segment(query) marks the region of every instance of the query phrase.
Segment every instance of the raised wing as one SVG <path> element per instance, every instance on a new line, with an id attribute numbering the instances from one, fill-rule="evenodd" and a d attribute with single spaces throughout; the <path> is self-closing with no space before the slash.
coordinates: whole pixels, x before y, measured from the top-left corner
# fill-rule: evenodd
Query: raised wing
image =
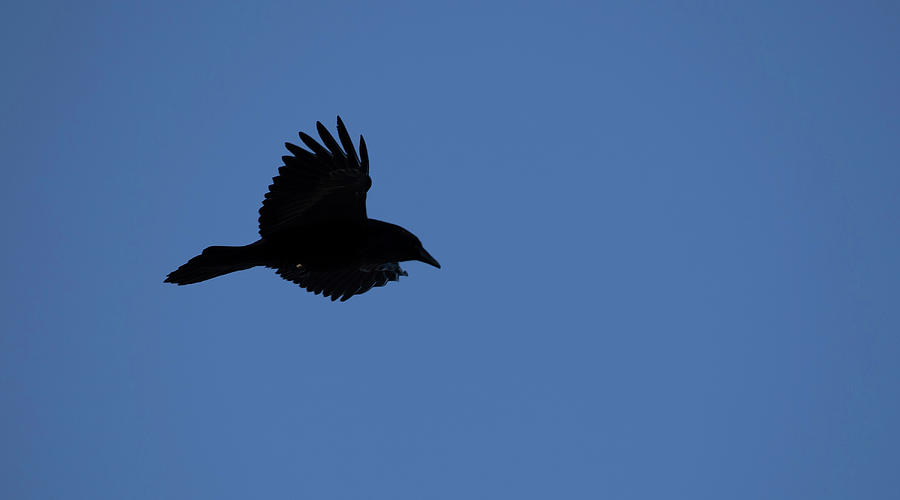
<path id="1" fill-rule="evenodd" d="M 325 297 L 330 297 L 332 301 L 337 300 L 345 301 L 354 295 L 362 294 L 374 287 L 384 286 L 388 281 L 399 281 L 399 276 L 407 276 L 406 272 L 400 268 L 399 263 L 390 263 L 376 266 L 336 271 L 310 271 L 301 267 L 285 267 L 277 268 L 276 272 L 283 278 L 299 285 L 307 290 L 316 294 L 320 293 Z"/>
<path id="2" fill-rule="evenodd" d="M 279 168 L 279 175 L 274 177 L 259 212 L 259 233 L 264 237 L 306 226 L 330 222 L 366 221 L 366 194 L 371 185 L 369 174 L 369 160 L 364 139 L 360 135 L 359 156 L 342 121 L 338 115 L 337 126 L 340 145 L 321 123 L 317 121 L 317 129 L 324 146 L 303 132 L 298 133 L 307 150 L 290 143 L 284 144 L 293 156 L 283 156 L 284 166 Z"/>

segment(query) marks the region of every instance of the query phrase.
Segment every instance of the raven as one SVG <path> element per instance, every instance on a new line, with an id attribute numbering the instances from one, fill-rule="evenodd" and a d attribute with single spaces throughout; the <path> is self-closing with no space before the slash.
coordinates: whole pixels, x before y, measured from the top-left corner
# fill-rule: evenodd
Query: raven
<path id="1" fill-rule="evenodd" d="M 233 272 L 259 266 L 274 268 L 278 275 L 314 293 L 342 301 L 407 275 L 398 262 L 416 260 L 441 268 L 440 264 L 425 250 L 417 237 L 398 225 L 368 218 L 366 210 L 366 194 L 371 186 L 368 152 L 363 137 L 359 138 L 359 157 L 343 121 L 337 116 L 338 143 L 321 122 L 315 123 L 324 146 L 302 131 L 298 135 L 309 150 L 285 142 L 285 146 L 292 155 L 282 157 L 284 164 L 273 179 L 259 212 L 259 241 L 243 246 L 211 246 L 168 275 L 164 281 L 180 285 L 192 284 Z"/>

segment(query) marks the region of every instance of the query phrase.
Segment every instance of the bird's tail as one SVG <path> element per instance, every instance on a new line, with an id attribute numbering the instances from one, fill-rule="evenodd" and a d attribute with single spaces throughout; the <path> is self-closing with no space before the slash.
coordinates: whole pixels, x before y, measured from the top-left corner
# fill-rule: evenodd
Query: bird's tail
<path id="1" fill-rule="evenodd" d="M 243 246 L 212 246 L 207 248 L 199 255 L 194 257 L 167 276 L 164 282 L 185 285 L 200 282 L 233 272 L 250 268 L 259 265 L 263 265 L 260 241 L 252 244 Z"/>

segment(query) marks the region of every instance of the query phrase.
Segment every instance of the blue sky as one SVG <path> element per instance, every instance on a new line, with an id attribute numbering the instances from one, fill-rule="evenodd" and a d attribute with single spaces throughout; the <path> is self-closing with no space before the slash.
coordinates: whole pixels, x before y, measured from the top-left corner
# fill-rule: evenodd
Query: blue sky
<path id="1" fill-rule="evenodd" d="M 0 489 L 10 498 L 625 499 L 894 498 L 900 486 L 900 364 L 900 233 L 899 10 L 893 2 L 799 2 L 404 3 L 20 3 L 6 7 L 3 19 L 2 221 L 4 229 L 0 358 Z M 210 244 L 247 244 L 256 238 L 257 209 L 284 152 L 282 145 L 321 120 L 333 130 L 336 114 L 369 143 L 374 184 L 367 203 L 370 216 L 403 225 L 417 234 L 444 268 L 408 263 L 409 277 L 343 303 L 330 303 L 280 279 L 270 270 L 254 269 L 189 287 L 163 285 L 163 276 Z"/>

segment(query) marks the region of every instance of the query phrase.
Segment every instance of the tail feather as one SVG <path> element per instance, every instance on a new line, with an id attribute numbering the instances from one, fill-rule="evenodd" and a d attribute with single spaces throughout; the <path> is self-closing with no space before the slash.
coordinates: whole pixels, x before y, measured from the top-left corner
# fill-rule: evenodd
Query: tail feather
<path id="1" fill-rule="evenodd" d="M 259 257 L 259 250 L 256 244 L 241 246 L 212 246 L 207 248 L 199 255 L 194 257 L 167 276 L 164 282 L 182 285 L 200 282 L 226 274 L 250 268 L 262 264 Z"/>

